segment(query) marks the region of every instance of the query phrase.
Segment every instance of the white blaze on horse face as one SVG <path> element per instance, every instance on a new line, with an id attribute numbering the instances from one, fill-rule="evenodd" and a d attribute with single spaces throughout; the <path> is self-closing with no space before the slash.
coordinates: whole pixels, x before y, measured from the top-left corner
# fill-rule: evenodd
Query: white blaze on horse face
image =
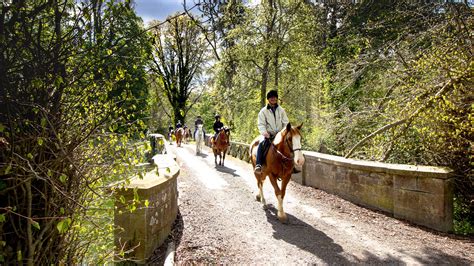
<path id="1" fill-rule="evenodd" d="M 301 150 L 301 137 L 298 135 L 294 135 L 292 139 L 293 144 L 294 156 L 294 162 L 297 166 L 301 166 L 304 164 L 304 160 L 305 160 Z"/>

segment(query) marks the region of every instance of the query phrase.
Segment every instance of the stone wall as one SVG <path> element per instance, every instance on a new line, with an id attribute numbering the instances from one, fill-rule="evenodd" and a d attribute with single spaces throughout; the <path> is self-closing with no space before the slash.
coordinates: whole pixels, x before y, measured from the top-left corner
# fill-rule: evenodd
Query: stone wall
<path id="1" fill-rule="evenodd" d="M 143 179 L 136 177 L 132 178 L 131 182 L 122 189 L 117 190 L 115 194 L 115 215 L 114 219 L 115 225 L 119 228 L 115 234 L 115 241 L 116 253 L 122 251 L 133 250 L 125 255 L 125 257 L 138 263 L 143 263 L 152 255 L 153 251 L 165 241 L 171 231 L 174 222 L 177 216 L 178 205 L 177 177 L 179 173 L 179 168 L 173 155 L 163 154 L 153 156 L 154 164 L 144 165 L 144 174 Z M 141 202 L 148 199 L 148 206 L 141 204 L 137 205 L 137 209 L 131 213 L 127 205 L 134 201 L 135 195 L 134 188 Z"/>
<path id="2" fill-rule="evenodd" d="M 453 180 L 449 169 L 437 167 L 390 164 L 368 161 L 355 160 L 314 152 L 304 151 L 305 163 L 300 174 L 293 175 L 292 180 L 304 185 L 314 187 L 339 196 L 350 201 L 369 208 L 383 211 L 392 215 L 396 218 L 402 219 L 440 231 L 449 232 L 453 230 Z M 229 154 L 245 161 L 249 162 L 248 145 L 244 143 L 232 142 L 230 147 Z"/>

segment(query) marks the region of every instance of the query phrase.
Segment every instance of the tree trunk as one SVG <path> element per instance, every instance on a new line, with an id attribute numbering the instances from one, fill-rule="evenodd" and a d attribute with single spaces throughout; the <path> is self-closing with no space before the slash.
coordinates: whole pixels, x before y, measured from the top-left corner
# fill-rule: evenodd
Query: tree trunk
<path id="1" fill-rule="evenodd" d="M 267 88 L 268 76 L 270 61 L 271 60 L 267 52 L 266 51 L 264 58 L 264 64 L 262 70 L 262 77 L 260 95 L 260 102 L 262 107 L 266 105 L 266 94 Z"/>

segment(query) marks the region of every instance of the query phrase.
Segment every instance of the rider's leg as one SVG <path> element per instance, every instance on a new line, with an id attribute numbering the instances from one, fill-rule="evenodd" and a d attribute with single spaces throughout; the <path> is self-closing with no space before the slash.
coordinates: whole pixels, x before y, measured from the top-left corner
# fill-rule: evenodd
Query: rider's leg
<path id="1" fill-rule="evenodd" d="M 258 174 L 260 174 L 262 169 L 263 160 L 264 160 L 263 155 L 265 148 L 265 142 L 269 141 L 266 139 L 265 139 L 259 143 L 257 151 L 256 160 L 256 166 L 254 172 Z"/>

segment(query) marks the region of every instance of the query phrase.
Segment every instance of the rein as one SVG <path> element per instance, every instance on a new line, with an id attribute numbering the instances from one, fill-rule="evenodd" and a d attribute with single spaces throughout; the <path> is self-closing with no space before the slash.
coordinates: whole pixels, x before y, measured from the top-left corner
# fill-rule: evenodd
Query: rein
<path id="1" fill-rule="evenodd" d="M 294 152 L 297 151 L 301 151 L 301 148 L 299 148 L 293 149 L 292 146 L 291 142 L 287 139 L 289 138 L 285 136 L 285 143 L 291 151 L 292 155 L 291 157 L 287 156 L 280 151 L 272 141 L 271 144 L 271 145 L 278 155 L 282 158 L 283 162 L 291 162 L 291 168 L 294 164 L 293 160 L 294 156 Z M 282 165 L 283 169 L 287 169 L 288 168 L 284 166 L 286 165 Z"/>
<path id="2" fill-rule="evenodd" d="M 271 145 L 276 152 L 281 158 L 283 160 L 282 169 L 283 170 L 290 168 L 294 167 L 293 156 L 289 157 L 282 153 L 276 146 L 272 141 L 271 144 Z M 290 145 L 290 144 L 287 137 L 285 137 L 285 143 L 293 154 L 294 150 L 292 149 L 292 145 Z M 288 166 L 288 162 L 292 164 Z M 298 150 L 297 148 L 296 150 Z"/>
<path id="3" fill-rule="evenodd" d="M 290 161 L 291 159 L 291 161 L 294 159 L 285 155 L 280 151 L 278 149 L 275 144 L 271 143 L 271 144 L 273 148 L 282 159 L 286 161 Z"/>

